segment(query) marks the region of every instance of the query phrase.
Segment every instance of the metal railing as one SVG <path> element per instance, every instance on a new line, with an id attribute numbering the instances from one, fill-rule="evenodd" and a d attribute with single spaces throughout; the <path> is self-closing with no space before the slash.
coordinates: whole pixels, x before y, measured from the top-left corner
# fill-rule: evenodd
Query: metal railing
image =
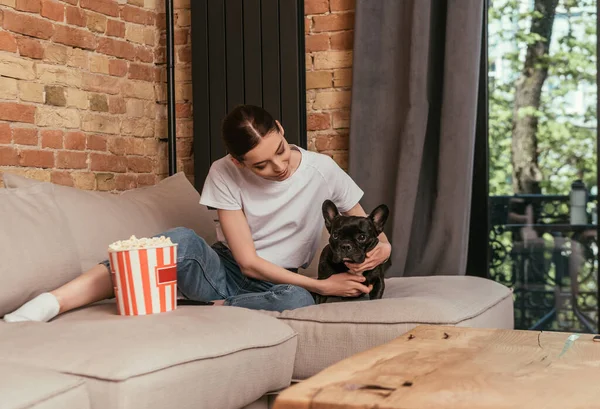
<path id="1" fill-rule="evenodd" d="M 515 325 L 516 329 L 538 329 L 598 333 L 598 254 L 597 225 L 592 223 L 592 211 L 597 203 L 597 196 L 590 196 L 588 203 L 588 224 L 575 225 L 569 224 L 569 197 L 560 195 L 518 195 L 514 196 L 490 196 L 489 273 L 490 278 L 513 289 L 514 293 Z"/>

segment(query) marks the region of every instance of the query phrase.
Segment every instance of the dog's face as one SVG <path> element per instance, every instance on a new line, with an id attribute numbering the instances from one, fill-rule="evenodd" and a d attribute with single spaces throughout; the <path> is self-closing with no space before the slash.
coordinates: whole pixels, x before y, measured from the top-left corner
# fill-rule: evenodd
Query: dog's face
<path id="1" fill-rule="evenodd" d="M 348 216 L 341 215 L 333 202 L 326 200 L 323 204 L 322 209 L 326 227 L 330 234 L 329 242 L 332 252 L 334 263 L 340 263 L 344 261 L 348 261 L 354 263 L 361 263 L 365 260 L 367 252 L 376 246 L 378 242 L 378 236 L 382 231 L 389 214 L 389 210 L 387 206 L 383 205 L 378 206 L 368 217 Z"/>

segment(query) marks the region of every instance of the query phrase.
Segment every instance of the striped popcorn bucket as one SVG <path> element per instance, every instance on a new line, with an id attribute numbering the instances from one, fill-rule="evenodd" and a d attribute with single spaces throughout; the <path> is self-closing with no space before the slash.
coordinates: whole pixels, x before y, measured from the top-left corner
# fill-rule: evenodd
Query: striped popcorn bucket
<path id="1" fill-rule="evenodd" d="M 111 273 L 119 314 L 125 316 L 147 315 L 175 310 L 177 305 L 177 267 L 176 263 L 177 249 L 177 244 L 169 246 L 118 251 L 109 250 Z"/>

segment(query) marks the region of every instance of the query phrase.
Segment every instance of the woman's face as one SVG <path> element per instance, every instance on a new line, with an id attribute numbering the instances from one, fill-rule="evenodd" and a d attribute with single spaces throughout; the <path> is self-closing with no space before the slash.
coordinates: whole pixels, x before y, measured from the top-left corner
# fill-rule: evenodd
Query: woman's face
<path id="1" fill-rule="evenodd" d="M 263 137 L 257 146 L 244 155 L 243 165 L 248 169 L 257 175 L 267 180 L 282 181 L 288 178 L 292 173 L 290 165 L 291 150 L 281 131 L 273 131 Z"/>

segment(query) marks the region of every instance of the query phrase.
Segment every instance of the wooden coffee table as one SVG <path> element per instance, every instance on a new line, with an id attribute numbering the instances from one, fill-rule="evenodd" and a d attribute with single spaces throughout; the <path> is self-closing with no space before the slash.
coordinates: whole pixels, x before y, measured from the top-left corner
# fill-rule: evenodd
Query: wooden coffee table
<path id="1" fill-rule="evenodd" d="M 299 409 L 370 408 L 386 409 L 499 408 L 600 408 L 600 342 L 592 341 L 593 336 L 551 332 L 480 329 L 435 326 L 420 326 L 389 343 L 355 355 L 328 368 L 308 379 L 283 391 L 275 401 L 274 409 Z"/>

